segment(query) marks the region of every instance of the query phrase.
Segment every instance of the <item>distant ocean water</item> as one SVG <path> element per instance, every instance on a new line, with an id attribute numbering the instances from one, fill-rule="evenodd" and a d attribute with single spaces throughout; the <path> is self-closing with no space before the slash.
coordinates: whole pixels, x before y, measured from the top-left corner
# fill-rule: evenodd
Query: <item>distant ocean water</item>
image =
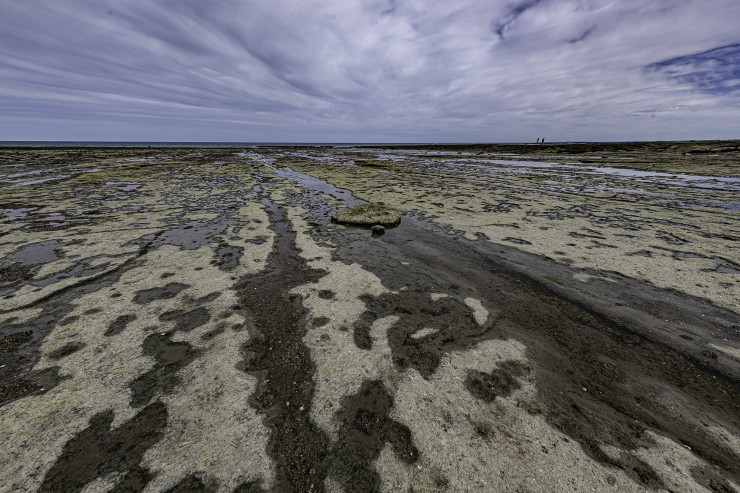
<path id="1" fill-rule="evenodd" d="M 134 142 L 80 141 L 0 141 L 0 147 L 104 147 L 117 147 L 124 148 L 128 147 L 139 148 L 143 147 L 162 148 L 180 148 L 184 147 L 201 148 L 235 148 L 259 146 L 313 146 L 317 147 L 326 146 L 342 147 L 391 145 L 400 146 L 431 145 L 431 143 L 350 143 L 345 142 L 331 143 L 287 142 Z"/>

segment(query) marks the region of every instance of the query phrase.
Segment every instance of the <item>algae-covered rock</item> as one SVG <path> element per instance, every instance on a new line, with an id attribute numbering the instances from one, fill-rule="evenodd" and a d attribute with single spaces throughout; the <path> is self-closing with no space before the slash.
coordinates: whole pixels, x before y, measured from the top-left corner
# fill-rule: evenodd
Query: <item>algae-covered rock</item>
<path id="1" fill-rule="evenodd" d="M 388 206 L 377 204 L 364 204 L 339 211 L 331 217 L 332 221 L 341 224 L 345 224 L 365 226 L 372 226 L 376 225 L 387 226 L 393 226 L 399 224 L 401 219 L 400 212 Z"/>

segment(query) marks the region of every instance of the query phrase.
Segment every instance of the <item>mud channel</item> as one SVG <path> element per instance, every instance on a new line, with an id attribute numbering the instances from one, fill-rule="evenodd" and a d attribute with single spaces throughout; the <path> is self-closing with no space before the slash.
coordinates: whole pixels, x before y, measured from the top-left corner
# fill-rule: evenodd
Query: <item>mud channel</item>
<path id="1" fill-rule="evenodd" d="M 0 171 L 0 438 L 0 491 L 716 491 L 740 491 L 740 314 L 737 307 L 740 224 L 736 203 L 739 149 L 730 143 L 665 143 L 651 145 L 513 146 L 412 148 L 337 147 L 1 149 Z M 382 202 L 402 211 L 402 223 L 379 234 L 330 222 L 334 210 L 365 202 Z"/>

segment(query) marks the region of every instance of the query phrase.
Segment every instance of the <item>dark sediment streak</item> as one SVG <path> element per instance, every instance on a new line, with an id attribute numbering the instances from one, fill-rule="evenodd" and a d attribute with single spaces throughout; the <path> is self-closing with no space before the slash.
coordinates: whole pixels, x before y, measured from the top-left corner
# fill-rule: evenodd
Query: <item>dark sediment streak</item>
<path id="1" fill-rule="evenodd" d="M 323 491 L 326 472 L 326 458 L 328 439 L 311 421 L 310 410 L 314 389 L 313 379 L 314 369 L 309 350 L 302 341 L 305 332 L 305 312 L 301 297 L 290 293 L 294 287 L 317 280 L 323 272 L 310 269 L 296 251 L 295 238 L 281 207 L 265 200 L 264 203 L 271 218 L 271 225 L 275 233 L 275 242 L 264 271 L 244 279 L 238 285 L 241 300 L 251 319 L 252 337 L 244 347 L 244 370 L 258 377 L 259 383 L 250 403 L 265 415 L 267 424 L 271 431 L 268 453 L 276 462 L 276 491 Z"/>

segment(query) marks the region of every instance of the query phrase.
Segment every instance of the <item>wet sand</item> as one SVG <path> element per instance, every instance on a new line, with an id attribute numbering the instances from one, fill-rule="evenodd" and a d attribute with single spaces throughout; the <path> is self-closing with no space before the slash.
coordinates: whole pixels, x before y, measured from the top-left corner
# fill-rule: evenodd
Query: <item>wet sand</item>
<path id="1" fill-rule="evenodd" d="M 221 149 L 0 149 L 0 438 L 0 491 L 740 491 L 740 202 L 740 148 L 736 142 L 693 143 L 408 147 L 268 147 Z M 332 212 L 367 201 L 389 205 L 403 212 L 402 224 L 381 234 L 330 222 Z"/>

